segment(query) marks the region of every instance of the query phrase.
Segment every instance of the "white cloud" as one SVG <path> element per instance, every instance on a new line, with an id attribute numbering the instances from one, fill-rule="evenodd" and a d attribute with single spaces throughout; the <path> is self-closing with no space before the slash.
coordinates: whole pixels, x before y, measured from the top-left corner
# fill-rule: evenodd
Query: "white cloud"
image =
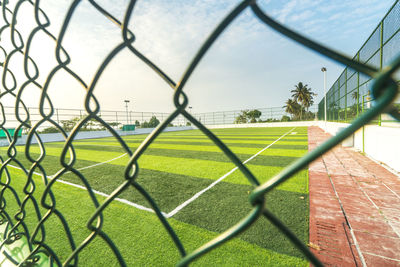
<path id="1" fill-rule="evenodd" d="M 280 11 L 278 16 L 278 20 L 283 23 L 287 22 L 286 21 L 286 19 L 295 8 L 297 3 L 297 0 L 291 0 L 284 5 Z"/>
<path id="2" fill-rule="evenodd" d="M 228 108 L 234 105 L 244 107 L 257 103 L 282 105 L 277 98 L 282 98 L 281 91 L 303 79 L 305 83 L 317 83 L 312 70 L 317 65 L 326 64 L 322 58 L 308 52 L 303 53 L 304 49 L 275 33 L 256 18 L 250 9 L 246 9 L 226 30 L 207 53 L 185 89 L 195 97 L 190 99 L 191 103 L 196 103 L 197 110 L 210 110 Z M 133 13 L 129 27 L 137 38 L 133 45 L 177 82 L 198 50 L 213 30 L 222 20 L 240 1 L 199 1 L 170 1 L 157 0 L 153 1 L 138 1 Z M 281 21 L 316 40 L 323 41 L 334 48 L 345 52 L 357 50 L 363 36 L 368 35 L 387 9 L 389 4 L 384 1 L 373 0 L 369 1 L 333 1 L 328 3 L 318 0 L 294 0 L 290 1 L 265 1 L 260 3 L 266 12 Z M 131 98 L 136 110 L 169 110 L 172 106 L 171 96 L 172 92 L 158 76 L 129 51 L 125 50 L 116 57 L 107 69 L 95 91 L 104 106 L 110 109 L 120 106 L 124 98 Z M 99 65 L 107 54 L 122 40 L 120 30 L 86 1 L 82 1 L 72 19 L 64 43 L 72 58 L 71 68 L 84 77 L 86 82 L 90 82 Z M 49 1 L 43 6 L 53 23 L 50 29 L 57 35 L 67 9 L 71 1 Z M 121 1 L 117 4 L 108 0 L 97 0 L 100 4 L 120 20 L 123 19 L 128 0 Z M 53 84 L 60 86 L 59 106 L 75 105 L 74 101 L 61 102 L 71 83 L 68 78 L 63 86 L 61 76 Z M 45 53 L 54 57 L 54 47 Z M 269 85 L 277 90 L 272 93 L 266 89 Z M 74 91 L 81 98 L 80 88 Z M 298 69 L 303 63 L 308 67 Z M 213 97 L 217 99 L 212 103 L 209 99 Z M 328 66 L 333 77 L 332 66 Z M 225 103 L 221 96 L 226 95 Z M 345 34 L 351 34 L 350 38 Z"/>
<path id="3" fill-rule="evenodd" d="M 307 20 L 311 18 L 315 15 L 315 12 L 310 10 L 305 10 L 304 12 L 300 12 L 297 14 L 292 15 L 288 20 L 290 22 L 297 22 Z"/>

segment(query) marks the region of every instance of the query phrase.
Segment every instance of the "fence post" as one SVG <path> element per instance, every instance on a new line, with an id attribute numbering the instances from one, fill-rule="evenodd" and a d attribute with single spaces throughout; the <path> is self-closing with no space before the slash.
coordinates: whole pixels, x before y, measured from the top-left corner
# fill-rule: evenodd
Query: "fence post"
<path id="1" fill-rule="evenodd" d="M 56 110 L 57 123 L 59 124 L 60 123 L 59 120 L 59 116 L 58 107 Z"/>
<path id="2" fill-rule="evenodd" d="M 345 71 L 345 85 L 344 83 L 345 89 L 345 95 L 344 93 L 345 101 L 345 122 L 347 122 L 347 69 L 349 68 L 346 68 Z"/>
<path id="3" fill-rule="evenodd" d="M 360 96 L 359 88 L 360 82 L 360 74 L 361 73 L 357 72 L 357 117 L 359 116 L 359 112 Z M 357 55 L 357 60 L 359 63 L 359 52 Z"/>
<path id="4" fill-rule="evenodd" d="M 213 125 L 215 125 L 215 112 L 211 113 L 213 114 Z"/>
<path id="5" fill-rule="evenodd" d="M 365 131 L 365 127 L 363 124 L 362 133 L 362 150 L 364 154 L 365 152 L 365 148 L 364 143 L 365 145 L 364 139 Z M 363 95 L 362 98 L 362 114 L 364 111 L 364 103 L 365 105 L 364 99 L 365 95 Z"/>
<path id="6" fill-rule="evenodd" d="M 383 64 L 383 32 L 384 28 L 383 19 L 380 24 L 380 30 L 381 28 L 380 35 L 380 52 L 379 50 L 380 54 L 380 70 L 382 70 Z M 382 116 L 381 118 L 381 113 L 379 114 L 378 125 L 381 126 Z"/>
<path id="7" fill-rule="evenodd" d="M 118 112 L 116 110 L 116 123 L 118 123 Z"/>

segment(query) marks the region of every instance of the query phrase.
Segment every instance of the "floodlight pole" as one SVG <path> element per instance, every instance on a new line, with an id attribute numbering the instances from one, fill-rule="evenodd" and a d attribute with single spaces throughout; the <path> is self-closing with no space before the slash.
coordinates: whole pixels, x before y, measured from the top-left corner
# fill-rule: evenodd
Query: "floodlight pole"
<path id="1" fill-rule="evenodd" d="M 127 124 L 129 124 L 129 120 L 128 107 L 128 103 L 131 101 L 127 100 L 124 100 L 126 109 L 127 120 Z"/>
<path id="2" fill-rule="evenodd" d="M 327 115 L 327 103 L 326 86 L 326 73 L 327 69 L 324 67 L 322 67 L 321 70 L 323 72 L 324 76 L 324 115 L 325 127 L 326 129 Z"/>

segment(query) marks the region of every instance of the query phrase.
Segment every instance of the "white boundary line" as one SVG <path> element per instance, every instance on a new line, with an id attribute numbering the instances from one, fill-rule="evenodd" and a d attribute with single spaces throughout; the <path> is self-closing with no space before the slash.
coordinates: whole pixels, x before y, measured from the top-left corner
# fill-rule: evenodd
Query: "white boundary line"
<path id="1" fill-rule="evenodd" d="M 142 210 L 150 212 L 155 213 L 154 210 L 133 202 L 129 201 L 125 199 L 117 198 L 114 199 L 117 201 L 123 203 L 136 208 Z M 87 188 L 83 186 L 69 182 L 62 180 L 56 180 L 56 182 L 72 186 L 76 188 L 82 189 L 87 191 Z M 83 168 L 87 168 L 97 166 L 111 161 L 126 155 L 126 153 L 116 158 L 97 164 L 85 167 Z M 91 190 L 97 195 L 99 195 L 108 198 L 110 195 L 107 194 L 93 189 Z M 6 165 L 9 167 L 17 169 L 22 170 L 22 169 L 16 166 L 10 165 Z M 33 173 L 38 176 L 42 176 L 42 174 L 37 172 Z M 165 217 L 167 217 L 167 213 L 161 212 Z M 46 176 L 50 179 L 53 179 L 54 176 Z M 82 169 L 77 169 L 80 170 Z"/>
<path id="2" fill-rule="evenodd" d="M 77 169 L 78 171 L 90 168 L 101 165 L 108 163 L 123 157 L 128 154 L 126 153 L 123 154 L 115 158 L 102 162 L 98 163 L 88 166 Z"/>
<path id="3" fill-rule="evenodd" d="M 168 213 L 166 217 L 169 218 L 173 216 L 179 212 L 181 210 L 199 197 L 207 191 L 223 180 L 238 169 L 238 167 L 235 167 L 212 183 L 207 187 L 197 193 L 189 199 L 184 202 L 175 208 L 175 209 Z M 245 164 L 263 152 L 277 142 L 296 128 L 296 126 L 289 131 L 261 150 L 254 155 L 249 158 L 245 161 L 242 163 Z"/>

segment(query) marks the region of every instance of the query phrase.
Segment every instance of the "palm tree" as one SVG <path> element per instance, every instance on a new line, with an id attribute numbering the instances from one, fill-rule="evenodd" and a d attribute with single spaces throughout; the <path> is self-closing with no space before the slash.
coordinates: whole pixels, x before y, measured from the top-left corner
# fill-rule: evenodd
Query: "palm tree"
<path id="1" fill-rule="evenodd" d="M 285 106 L 282 106 L 285 108 L 285 112 L 286 112 L 292 115 L 292 119 L 293 119 L 293 115 L 296 116 L 299 108 L 298 109 L 299 104 L 295 101 L 292 99 L 288 99 Z"/>
<path id="2" fill-rule="evenodd" d="M 300 82 L 296 85 L 295 84 L 295 89 L 291 90 L 293 99 L 297 102 L 308 111 L 308 108 L 314 103 L 313 100 L 313 96 L 315 96 L 315 95 L 308 86 L 307 84 L 303 85 L 303 84 L 304 83 Z M 300 111 L 300 120 L 302 120 L 302 114 L 303 108 L 301 108 Z"/>
<path id="3" fill-rule="evenodd" d="M 358 98 L 358 92 L 356 91 L 354 91 L 351 95 L 354 100 L 357 100 Z"/>
<path id="4" fill-rule="evenodd" d="M 358 102 L 359 94 L 357 91 L 355 91 L 351 93 L 351 98 L 355 100 L 355 102 L 350 108 L 350 115 L 353 116 L 359 115 L 358 114 L 359 106 Z"/>
<path id="5" fill-rule="evenodd" d="M 313 97 L 317 95 L 311 91 L 311 88 L 306 88 L 307 93 L 306 91 L 305 97 L 303 101 L 303 105 L 306 109 L 307 112 L 309 110 L 309 106 L 310 108 L 314 103 Z"/>

